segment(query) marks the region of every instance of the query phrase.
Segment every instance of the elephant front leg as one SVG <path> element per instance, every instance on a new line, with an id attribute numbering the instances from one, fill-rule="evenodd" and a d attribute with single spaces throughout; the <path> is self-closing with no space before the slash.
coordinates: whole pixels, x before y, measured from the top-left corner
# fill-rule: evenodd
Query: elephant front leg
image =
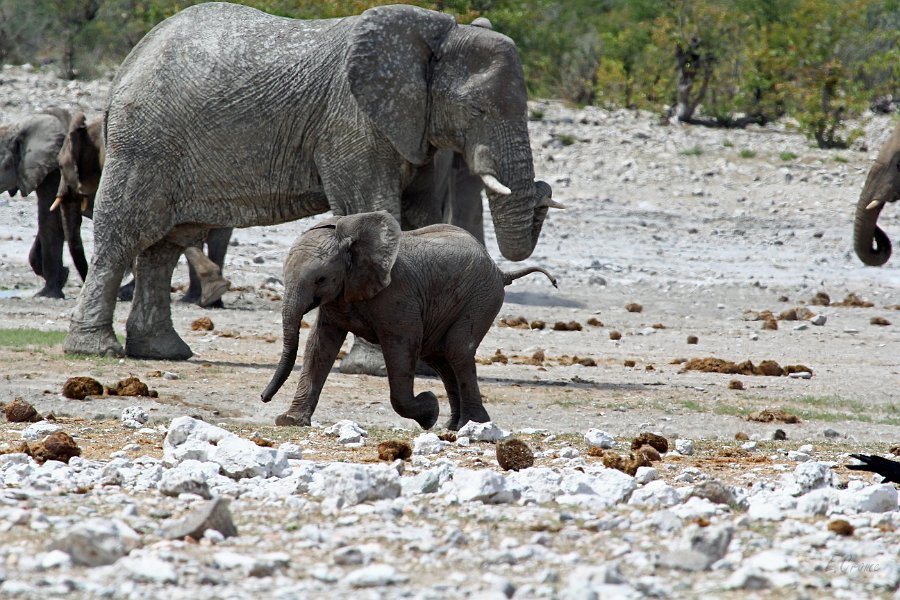
<path id="1" fill-rule="evenodd" d="M 192 351 L 176 332 L 171 321 L 170 288 L 172 274 L 183 247 L 164 239 L 153 245 L 141 254 L 135 262 L 135 285 L 133 302 L 126 326 L 126 355 L 137 358 L 177 360 L 186 360 L 192 356 Z"/>
<path id="2" fill-rule="evenodd" d="M 414 378 L 417 359 L 417 354 L 411 344 L 401 342 L 387 344 L 382 346 L 388 376 L 390 391 L 390 398 L 392 407 L 399 416 L 415 420 L 423 429 L 427 430 L 433 427 L 439 418 L 439 404 L 436 396 L 431 391 L 426 391 L 414 396 Z"/>
<path id="3" fill-rule="evenodd" d="M 300 380 L 291 405 L 287 411 L 276 418 L 276 426 L 309 426 L 324 384 L 347 334 L 346 330 L 324 322 L 320 312 L 317 322 L 311 331 L 304 350 L 303 363 Z"/>
<path id="4" fill-rule="evenodd" d="M 65 237 L 61 215 L 59 211 L 49 211 L 55 195 L 51 191 L 52 183 L 45 180 L 38 190 L 38 238 L 32 249 L 32 258 L 35 262 L 40 261 L 40 275 L 45 279 L 45 285 L 34 295 L 38 297 L 64 298 L 63 288 L 68 276 L 68 269 L 63 266 L 63 248 Z M 48 176 L 48 180 L 54 179 Z"/>

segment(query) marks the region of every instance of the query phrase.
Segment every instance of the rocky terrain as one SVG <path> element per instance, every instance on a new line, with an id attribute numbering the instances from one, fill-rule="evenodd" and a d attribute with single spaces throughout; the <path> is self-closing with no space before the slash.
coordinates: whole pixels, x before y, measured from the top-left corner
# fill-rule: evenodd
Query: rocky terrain
<path id="1" fill-rule="evenodd" d="M 735 131 L 660 124 L 654 115 L 532 102 L 531 133 L 537 171 L 568 209 L 551 213 L 532 259 L 559 277 L 559 291 L 536 276 L 510 285 L 500 318 L 478 351 L 482 394 L 495 426 L 443 441 L 393 414 L 383 378 L 330 374 L 312 428 L 271 428 L 296 379 L 267 406 L 257 400 L 279 357 L 281 262 L 293 238 L 315 220 L 235 231 L 224 271 L 234 284 L 221 311 L 173 304 L 173 319 L 196 356 L 182 363 L 63 356 L 60 342 L 81 283 L 72 275 L 63 301 L 30 298 L 41 285 L 26 262 L 35 226 L 34 198 L 0 198 L 0 333 L 26 328 L 47 332 L 28 341 L 0 343 L 0 403 L 19 397 L 55 420 L 4 424 L 0 434 L 0 548 L 0 595 L 27 597 L 248 597 L 673 597 L 892 597 L 900 584 L 900 511 L 896 489 L 875 475 L 846 469 L 851 452 L 885 455 L 900 439 L 900 258 L 879 269 L 864 268 L 850 249 L 853 208 L 872 160 L 890 128 L 890 118 L 875 115 L 860 123 L 866 134 L 851 150 L 820 151 L 784 123 Z M 100 113 L 109 82 L 66 82 L 32 70 L 6 66 L 0 73 L 0 124 L 54 105 Z M 72 376 L 91 376 L 106 386 L 135 375 L 156 392 L 156 397 L 98 395 L 75 401 L 60 392 Z M 624 474 L 609 450 L 634 464 L 630 441 L 644 431 L 665 436 L 668 450 Z M 525 442 L 534 453 L 534 467 L 509 472 L 498 466 L 498 440 L 508 435 Z M 39 464 L 55 430 L 69 434 L 80 453 Z M 378 445 L 390 439 L 411 444 L 409 459 L 379 460 Z M 888 206 L 879 223 L 897 242 L 900 207 Z M 129 303 L 119 303 L 114 324 L 123 335 Z M 420 378 L 416 390 L 432 389 L 444 400 L 439 380 Z M 183 288 L 188 274 L 181 264 L 172 285 Z M 489 226 L 487 248 L 501 261 Z M 83 234 L 90 253 L 91 221 Z M 203 316 L 210 327 L 191 328 Z"/>

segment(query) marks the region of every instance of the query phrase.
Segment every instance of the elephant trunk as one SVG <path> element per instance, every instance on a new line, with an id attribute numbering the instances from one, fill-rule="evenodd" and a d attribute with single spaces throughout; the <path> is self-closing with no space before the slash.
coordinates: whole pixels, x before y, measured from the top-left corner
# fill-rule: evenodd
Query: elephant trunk
<path id="1" fill-rule="evenodd" d="M 273 377 L 261 396 L 262 402 L 269 402 L 279 390 L 286 381 L 296 362 L 299 342 L 299 332 L 301 320 L 306 311 L 306 304 L 285 297 L 283 308 L 283 346 L 280 360 Z"/>
<path id="2" fill-rule="evenodd" d="M 492 132 L 492 140 L 486 144 L 476 144 L 469 163 L 473 166 L 472 170 L 484 179 L 499 248 L 505 258 L 515 261 L 527 259 L 532 253 L 539 238 L 552 193 L 550 186 L 544 182 L 534 180 L 533 159 L 528 142 L 527 124 L 498 123 Z"/>
<path id="3" fill-rule="evenodd" d="M 877 221 L 884 204 L 884 200 L 878 192 L 877 187 L 878 176 L 877 169 L 873 169 L 870 173 L 859 199 L 856 209 L 854 227 L 854 248 L 857 255 L 863 263 L 869 266 L 880 266 L 886 263 L 892 252 L 891 242 L 885 232 L 877 225 Z M 873 201 L 877 201 L 877 205 L 870 207 Z"/>

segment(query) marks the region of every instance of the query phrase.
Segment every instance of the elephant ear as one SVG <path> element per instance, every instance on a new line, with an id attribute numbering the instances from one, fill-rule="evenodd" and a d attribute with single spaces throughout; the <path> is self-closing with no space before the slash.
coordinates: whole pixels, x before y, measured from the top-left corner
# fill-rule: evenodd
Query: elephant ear
<path id="1" fill-rule="evenodd" d="M 341 247 L 347 254 L 348 271 L 344 286 L 344 298 L 348 303 L 370 299 L 391 283 L 391 270 L 398 255 L 401 229 L 395 218 L 387 211 L 369 212 L 339 218 L 336 225 L 336 234 Z"/>
<path id="2" fill-rule="evenodd" d="M 53 170 L 58 169 L 58 153 L 64 138 L 64 130 L 56 118 L 48 115 L 47 120 L 54 124 L 51 126 L 43 119 L 22 129 L 17 140 L 18 164 L 17 176 L 19 190 L 24 197 L 36 189 Z"/>
<path id="3" fill-rule="evenodd" d="M 23 197 L 34 191 L 53 170 L 58 169 L 58 152 L 63 142 L 65 135 L 65 131 L 57 118 L 50 115 L 45 115 L 37 118 L 22 128 L 16 140 L 18 187 Z"/>
<path id="4" fill-rule="evenodd" d="M 407 5 L 373 7 L 358 17 L 351 32 L 346 64 L 350 90 L 364 113 L 373 121 L 380 132 L 385 135 L 404 158 L 414 164 L 422 164 L 427 159 L 428 143 L 426 136 L 429 99 L 429 64 L 446 35 L 457 25 L 452 16 Z"/>

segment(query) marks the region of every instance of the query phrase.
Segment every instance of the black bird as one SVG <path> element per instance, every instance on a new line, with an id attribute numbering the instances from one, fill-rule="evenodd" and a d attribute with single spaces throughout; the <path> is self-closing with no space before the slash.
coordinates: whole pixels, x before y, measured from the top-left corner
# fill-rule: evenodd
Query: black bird
<path id="1" fill-rule="evenodd" d="M 900 483 L 900 462 L 891 460 L 875 455 L 850 454 L 850 456 L 862 462 L 863 464 L 846 465 L 848 469 L 874 472 L 882 476 L 886 482 Z"/>

